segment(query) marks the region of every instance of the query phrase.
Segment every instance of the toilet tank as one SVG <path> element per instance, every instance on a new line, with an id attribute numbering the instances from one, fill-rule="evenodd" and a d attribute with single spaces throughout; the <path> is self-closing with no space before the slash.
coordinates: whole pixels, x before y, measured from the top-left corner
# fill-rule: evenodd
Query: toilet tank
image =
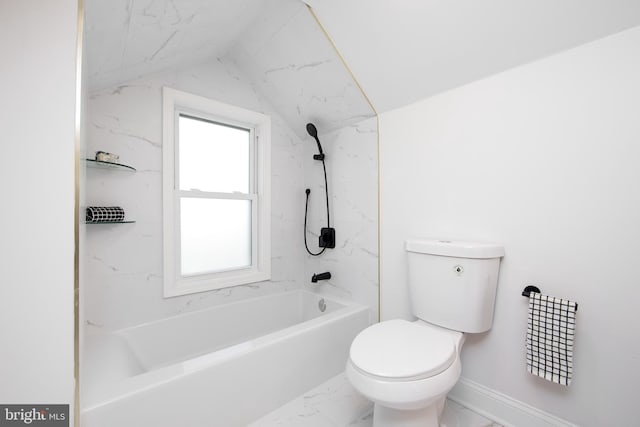
<path id="1" fill-rule="evenodd" d="M 495 244 L 440 240 L 408 239 L 405 246 L 408 254 L 408 281 L 412 312 L 417 317 L 427 322 L 457 331 L 475 333 L 487 331 L 492 327 L 500 260 L 504 255 L 504 247 Z"/>

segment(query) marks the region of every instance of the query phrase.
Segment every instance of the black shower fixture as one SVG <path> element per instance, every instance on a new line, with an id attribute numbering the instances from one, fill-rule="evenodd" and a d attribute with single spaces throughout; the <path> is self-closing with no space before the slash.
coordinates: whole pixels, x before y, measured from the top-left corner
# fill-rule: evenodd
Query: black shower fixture
<path id="1" fill-rule="evenodd" d="M 312 156 L 316 160 L 321 160 L 323 161 L 325 156 L 324 155 L 318 136 L 317 129 L 314 124 L 310 123 L 309 122 L 306 126 L 307 131 L 309 135 L 313 137 L 316 141 L 318 147 L 319 153 L 319 154 Z"/>
<path id="2" fill-rule="evenodd" d="M 325 273 L 313 274 L 311 281 L 311 282 L 316 283 L 319 281 L 317 280 L 327 280 L 331 279 L 331 273 L 329 272 L 323 272 Z"/>
<path id="3" fill-rule="evenodd" d="M 326 203 L 327 223 L 327 227 L 321 228 L 319 236 L 319 247 L 323 249 L 316 253 L 311 252 L 308 247 L 306 235 L 307 233 L 307 218 L 309 199 L 311 190 L 307 188 L 305 191 L 306 193 L 306 199 L 304 223 L 304 239 L 305 247 L 308 253 L 313 256 L 318 256 L 325 252 L 325 248 L 335 248 L 335 229 L 330 227 L 329 199 L 328 192 L 328 185 L 325 158 L 318 136 L 317 128 L 311 122 L 306 125 L 307 132 L 315 139 L 320 153 L 313 156 L 314 160 L 318 160 L 322 161 L 324 174 Z"/>

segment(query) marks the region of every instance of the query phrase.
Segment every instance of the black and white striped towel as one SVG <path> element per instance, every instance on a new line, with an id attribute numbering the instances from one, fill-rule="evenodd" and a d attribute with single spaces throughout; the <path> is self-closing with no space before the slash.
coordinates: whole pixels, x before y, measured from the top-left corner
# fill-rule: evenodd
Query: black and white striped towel
<path id="1" fill-rule="evenodd" d="M 573 350 L 575 319 L 577 304 L 571 301 L 531 292 L 529 299 L 528 323 L 526 340 L 527 366 L 529 372 L 553 382 L 567 386 L 571 384 L 573 363 Z"/>

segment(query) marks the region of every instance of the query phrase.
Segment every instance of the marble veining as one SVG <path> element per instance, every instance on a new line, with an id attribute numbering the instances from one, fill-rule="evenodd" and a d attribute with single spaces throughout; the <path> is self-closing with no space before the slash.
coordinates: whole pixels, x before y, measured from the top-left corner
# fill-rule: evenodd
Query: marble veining
<path id="1" fill-rule="evenodd" d="M 373 404 L 357 393 L 349 383 L 344 374 L 340 374 L 286 404 L 252 423 L 247 427 L 371 427 L 373 420 Z M 441 423 L 441 427 L 504 427 L 494 422 L 451 400 L 447 400 Z"/>
<path id="2" fill-rule="evenodd" d="M 326 133 L 319 131 L 326 158 L 330 200 L 331 226 L 336 228 L 336 249 L 326 249 L 324 254 L 318 257 L 307 256 L 305 260 L 305 286 L 319 293 L 360 302 L 370 307 L 371 322 L 378 321 L 378 245 L 377 222 L 377 123 L 375 117 L 334 131 Z M 305 165 L 305 184 L 312 189 L 308 221 L 308 240 L 313 251 L 317 248 L 317 236 L 320 228 L 326 226 L 326 210 L 324 206 L 324 183 L 321 163 L 311 158 L 317 149 L 308 136 L 304 159 Z M 332 279 L 312 284 L 309 279 L 316 272 L 331 271 Z"/>
<path id="3" fill-rule="evenodd" d="M 257 23 L 246 31 L 229 51 L 228 55 L 256 86 L 256 90 L 271 102 L 274 107 L 290 125 L 300 138 L 306 138 L 305 125 L 310 120 L 325 132 L 334 131 L 374 116 L 373 111 L 308 10 L 302 2 L 282 0 L 264 11 Z"/>
<path id="4" fill-rule="evenodd" d="M 373 404 L 358 394 L 350 385 L 342 374 L 329 380 L 262 418 L 252 423 L 248 427 L 303 426 L 307 427 L 366 426 L 371 426 L 372 418 Z"/>
<path id="5" fill-rule="evenodd" d="M 108 1 L 90 0 L 85 2 L 86 18 L 86 44 L 92 48 L 87 49 L 87 65 L 91 91 L 109 86 L 163 70 L 194 64 L 203 59 L 224 55 L 235 40 L 261 15 L 266 4 L 265 0 L 162 0 L 112 0 Z"/>
<path id="6" fill-rule="evenodd" d="M 87 152 L 89 157 L 97 150 L 119 153 L 121 162 L 137 167 L 138 171 L 133 173 L 91 169 L 86 174 L 86 195 L 88 205 L 118 205 L 124 208 L 128 219 L 136 220 L 136 224 L 98 225 L 87 226 L 85 256 L 85 323 L 90 329 L 97 325 L 114 329 L 177 314 L 182 312 L 300 287 L 303 273 L 301 243 L 295 231 L 302 229 L 302 207 L 293 199 L 301 190 L 303 179 L 302 144 L 275 111 L 268 109 L 269 103 L 257 97 L 251 85 L 231 63 L 218 59 L 197 66 L 157 73 L 143 78 L 93 92 L 88 101 Z M 279 237 L 272 244 L 272 281 L 167 299 L 162 296 L 162 158 L 161 87 L 165 85 L 266 113 L 272 116 L 272 167 L 277 173 L 272 178 L 272 228 Z"/>
<path id="7" fill-rule="evenodd" d="M 136 224 L 88 227 L 86 242 L 86 316 L 89 324 L 115 328 L 263 294 L 302 287 L 365 304 L 371 308 L 371 321 L 377 319 L 378 302 L 377 183 L 377 123 L 373 112 L 304 4 L 296 0 L 279 0 L 264 8 L 264 0 L 241 0 L 234 2 L 219 0 L 115 0 L 111 2 L 87 2 L 87 31 L 89 86 L 86 151 L 90 157 L 97 149 L 119 154 L 122 162 L 138 168 L 135 174 L 93 170 L 87 172 L 87 204 L 121 205 Z M 272 121 L 272 279 L 267 282 L 168 299 L 162 297 L 162 157 L 161 86 L 168 86 L 271 115 Z M 304 188 L 313 189 L 309 217 L 309 243 L 315 247 L 324 216 L 322 171 L 311 158 L 316 146 L 305 130 L 306 122 L 315 122 L 327 155 L 332 223 L 337 230 L 337 247 L 316 258 L 306 257 L 303 244 Z M 225 17 L 219 28 L 233 27 L 225 40 L 211 40 L 203 35 Z M 310 285 L 312 273 L 329 270 L 334 276 L 329 282 Z"/>

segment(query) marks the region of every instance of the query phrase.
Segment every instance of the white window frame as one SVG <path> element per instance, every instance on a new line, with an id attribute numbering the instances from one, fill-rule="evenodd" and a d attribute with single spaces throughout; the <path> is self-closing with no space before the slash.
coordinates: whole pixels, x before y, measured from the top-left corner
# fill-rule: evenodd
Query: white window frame
<path id="1" fill-rule="evenodd" d="M 163 86 L 163 221 L 164 277 L 164 297 L 171 297 L 269 280 L 271 259 L 270 254 L 270 166 L 271 122 L 269 116 Z M 206 192 L 181 191 L 178 187 L 178 128 L 177 123 L 180 113 L 223 124 L 250 129 L 252 136 L 252 168 L 251 175 L 253 191 L 248 199 L 252 201 L 252 257 L 251 266 L 219 272 L 187 276 L 181 276 L 180 239 L 180 198 L 187 196 L 192 197 L 196 194 L 202 195 Z M 212 193 L 217 198 L 238 198 L 232 193 Z"/>

